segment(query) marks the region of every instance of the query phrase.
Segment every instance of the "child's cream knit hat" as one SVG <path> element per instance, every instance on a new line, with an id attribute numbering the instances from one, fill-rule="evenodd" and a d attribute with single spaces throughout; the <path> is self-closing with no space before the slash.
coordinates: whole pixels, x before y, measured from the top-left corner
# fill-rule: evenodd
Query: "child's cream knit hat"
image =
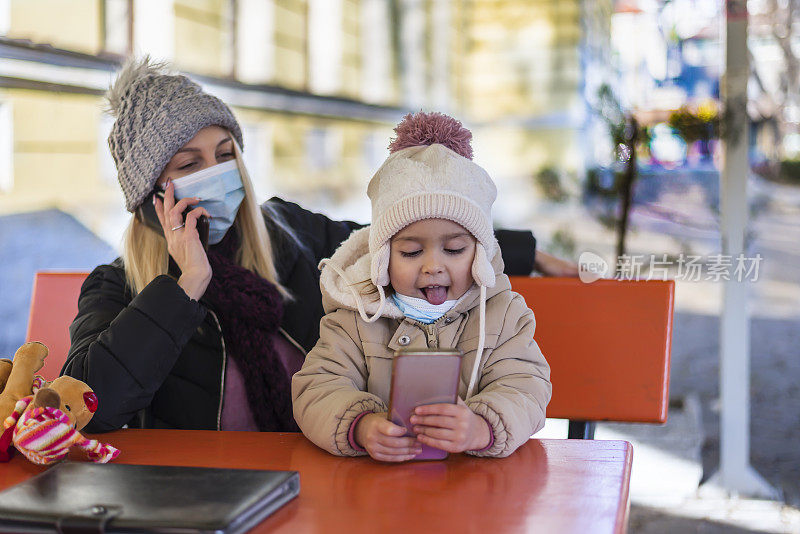
<path id="1" fill-rule="evenodd" d="M 471 273 L 478 286 L 493 287 L 495 283 L 494 271 L 490 262 L 499 249 L 492 228 L 491 208 L 497 194 L 495 185 L 485 170 L 472 161 L 471 134 L 459 121 L 443 114 L 419 112 L 407 115 L 395 129 L 397 136 L 389 146 L 391 154 L 370 181 L 367 193 L 372 203 L 372 222 L 369 241 L 372 282 L 379 287 L 389 285 L 388 269 L 390 254 L 390 239 L 403 228 L 419 220 L 434 218 L 448 219 L 461 225 L 478 240 Z"/>

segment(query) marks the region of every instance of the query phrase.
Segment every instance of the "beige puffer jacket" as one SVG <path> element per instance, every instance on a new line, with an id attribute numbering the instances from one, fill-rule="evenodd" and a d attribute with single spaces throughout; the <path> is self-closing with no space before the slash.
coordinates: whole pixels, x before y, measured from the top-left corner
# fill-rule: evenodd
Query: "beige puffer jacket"
<path id="1" fill-rule="evenodd" d="M 479 289 L 474 286 L 458 300 L 454 308 L 433 324 L 426 325 L 405 317 L 389 297 L 379 320 L 368 324 L 359 315 L 355 298 L 346 281 L 327 265 L 321 275 L 321 286 L 326 314 L 321 321 L 319 341 L 306 358 L 302 369 L 293 376 L 292 385 L 294 416 L 304 434 L 318 446 L 336 455 L 363 455 L 348 442 L 348 432 L 355 418 L 364 411 L 386 412 L 389 399 L 393 354 L 400 348 L 459 348 L 463 355 L 459 395 L 463 398 L 466 394 L 479 342 Z M 492 426 L 494 442 L 491 448 L 476 454 L 482 456 L 504 457 L 512 453 L 544 425 L 546 407 L 551 397 L 550 369 L 534 339 L 535 319 L 522 297 L 512 291 L 498 252 L 492 262 L 497 277 L 495 287 L 487 289 L 485 343 L 478 374 L 477 393 L 464 401 L 474 412 L 484 417 Z M 355 232 L 340 246 L 331 259 L 358 288 L 369 287 L 359 283 L 369 278 L 368 227 Z M 377 293 L 374 298 L 362 296 L 367 313 L 373 315 L 378 308 Z"/>

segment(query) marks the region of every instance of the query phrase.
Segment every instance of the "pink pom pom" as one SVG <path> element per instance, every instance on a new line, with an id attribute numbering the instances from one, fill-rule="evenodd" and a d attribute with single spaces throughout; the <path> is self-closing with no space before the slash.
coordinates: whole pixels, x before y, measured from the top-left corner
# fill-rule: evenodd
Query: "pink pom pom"
<path id="1" fill-rule="evenodd" d="M 471 160 L 473 156 L 471 141 L 472 135 L 470 131 L 462 126 L 461 122 L 449 116 L 436 112 L 427 113 L 423 112 L 412 113 L 407 114 L 394 130 L 397 136 L 389 145 L 390 154 L 408 147 L 436 144 L 440 144 Z"/>

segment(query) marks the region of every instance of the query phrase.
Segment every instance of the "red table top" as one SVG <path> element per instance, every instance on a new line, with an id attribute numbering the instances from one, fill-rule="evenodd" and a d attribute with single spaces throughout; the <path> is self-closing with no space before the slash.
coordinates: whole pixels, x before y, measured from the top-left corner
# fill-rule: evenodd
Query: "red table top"
<path id="1" fill-rule="evenodd" d="M 339 458 L 322 451 L 299 434 L 165 430 L 122 430 L 111 433 L 93 436 L 122 450 L 115 463 L 291 470 L 300 472 L 301 494 L 264 521 L 252 532 L 459 532 L 501 533 L 508 532 L 624 532 L 627 527 L 632 446 L 623 441 L 531 440 L 506 459 L 491 459 L 452 454 L 446 461 L 385 464 L 366 458 Z M 31 463 L 18 453 L 9 464 L 0 465 L 0 491 L 45 469 Z"/>

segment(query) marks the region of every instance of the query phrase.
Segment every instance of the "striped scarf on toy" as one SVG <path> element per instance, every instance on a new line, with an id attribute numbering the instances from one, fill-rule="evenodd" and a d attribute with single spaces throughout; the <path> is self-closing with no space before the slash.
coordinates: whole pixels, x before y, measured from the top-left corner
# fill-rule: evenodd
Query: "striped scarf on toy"
<path id="1" fill-rule="evenodd" d="M 86 438 L 72 427 L 68 418 L 61 410 L 49 407 L 37 407 L 25 412 L 33 397 L 29 396 L 18 401 L 12 413 L 4 422 L 4 430 L 13 427 L 13 442 L 17 449 L 33 463 L 44 465 L 66 458 L 72 446 L 76 446 L 85 451 L 90 460 L 99 463 L 106 463 L 119 455 L 119 450 L 107 444 Z"/>

